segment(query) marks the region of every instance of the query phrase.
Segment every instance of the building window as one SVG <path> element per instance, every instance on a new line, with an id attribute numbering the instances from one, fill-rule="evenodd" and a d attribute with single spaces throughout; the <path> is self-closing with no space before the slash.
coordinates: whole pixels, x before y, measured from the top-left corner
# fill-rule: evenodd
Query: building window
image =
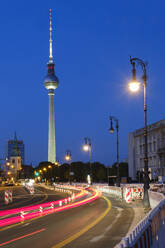
<path id="1" fill-rule="evenodd" d="M 152 167 L 152 157 L 150 157 L 150 167 Z"/>
<path id="2" fill-rule="evenodd" d="M 140 154 L 142 154 L 141 144 L 140 147 Z"/>
<path id="3" fill-rule="evenodd" d="M 145 145 L 143 145 L 143 153 L 145 153 Z"/>
<path id="4" fill-rule="evenodd" d="M 160 138 L 158 138 L 157 141 L 157 146 L 159 150 L 160 147 Z"/>
<path id="5" fill-rule="evenodd" d="M 15 159 L 12 159 L 12 163 L 15 163 Z"/>

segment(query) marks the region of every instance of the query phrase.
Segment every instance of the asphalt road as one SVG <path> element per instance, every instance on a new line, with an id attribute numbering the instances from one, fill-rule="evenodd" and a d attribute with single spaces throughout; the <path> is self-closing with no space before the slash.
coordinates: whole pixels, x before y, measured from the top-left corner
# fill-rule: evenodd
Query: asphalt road
<path id="1" fill-rule="evenodd" d="M 23 187 L 22 186 L 18 186 L 10 187 L 12 186 L 8 187 L 1 187 L 0 190 L 0 210 L 4 210 L 9 209 L 26 206 L 42 203 L 52 201 L 58 200 L 66 197 L 68 195 L 66 194 L 49 190 L 39 186 L 35 186 L 35 190 L 33 195 L 29 194 L 29 191 Z M 4 200 L 4 191 L 7 190 L 11 190 L 13 194 L 13 202 L 8 204 L 9 205 L 5 205 Z"/>
<path id="2" fill-rule="evenodd" d="M 58 248 L 62 247 L 73 248 L 89 248 L 110 248 L 115 246 L 127 232 L 132 222 L 134 215 L 133 209 L 126 205 L 112 198 L 110 199 L 101 198 L 84 206 L 83 206 L 57 213 L 52 214 L 38 218 L 34 220 L 28 221 L 4 228 L 0 229 L 0 247 L 13 248 L 28 248 L 32 247 L 37 248 L 51 248 L 49 247 Z"/>

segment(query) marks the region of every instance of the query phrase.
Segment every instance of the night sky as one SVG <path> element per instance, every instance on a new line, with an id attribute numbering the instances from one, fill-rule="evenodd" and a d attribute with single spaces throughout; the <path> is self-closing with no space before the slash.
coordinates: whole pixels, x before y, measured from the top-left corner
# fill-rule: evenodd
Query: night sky
<path id="1" fill-rule="evenodd" d="M 34 167 L 41 161 L 47 161 L 48 125 L 48 94 L 42 83 L 47 72 L 47 65 L 49 54 L 49 9 L 52 8 L 53 22 L 53 52 L 56 74 L 61 82 L 55 93 L 55 117 L 57 158 L 63 163 L 66 149 L 71 149 L 73 161 L 89 161 L 89 155 L 81 151 L 85 136 L 91 138 L 93 151 L 92 156 L 92 161 L 98 161 L 110 166 L 116 160 L 116 133 L 110 135 L 108 131 L 109 127 L 109 115 L 115 115 L 119 120 L 119 139 L 120 161 L 128 157 L 128 133 L 142 127 L 144 123 L 143 100 L 143 89 L 137 95 L 131 95 L 127 89 L 127 84 L 131 77 L 131 66 L 129 60 L 130 55 L 148 62 L 147 72 L 148 76 L 148 123 L 153 123 L 165 118 L 164 110 L 165 78 L 164 74 L 165 42 L 165 17 L 164 13 L 165 5 L 164 1 L 145 0 L 118 0 L 114 1 L 106 0 L 99 1 L 95 0 L 57 0 L 47 1 L 43 0 L 37 1 L 1 1 L 0 16 L 0 87 L 1 91 L 0 100 L 0 113 L 1 117 L 0 126 L 0 157 L 5 158 L 7 140 L 14 137 L 15 130 L 19 139 L 23 139 L 25 144 L 25 156 L 26 164 L 32 163 Z M 141 80 L 142 72 L 140 66 L 137 71 L 139 80 Z"/>

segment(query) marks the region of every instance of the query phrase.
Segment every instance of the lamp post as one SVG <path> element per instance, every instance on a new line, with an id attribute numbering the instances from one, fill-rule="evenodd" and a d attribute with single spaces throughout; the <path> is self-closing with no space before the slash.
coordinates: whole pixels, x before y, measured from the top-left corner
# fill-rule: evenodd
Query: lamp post
<path id="1" fill-rule="evenodd" d="M 109 131 L 112 135 L 114 132 L 113 123 L 113 119 L 116 123 L 117 139 L 117 144 L 116 142 L 117 146 L 116 160 L 117 166 L 117 186 L 120 187 L 120 180 L 119 165 L 119 134 L 118 136 L 119 130 L 119 122 L 117 118 L 113 116 L 110 116 L 110 127 Z"/>
<path id="2" fill-rule="evenodd" d="M 90 182 L 91 186 L 93 182 L 92 167 L 91 159 L 92 157 L 92 149 L 91 140 L 89 138 L 85 137 L 84 140 L 85 141 L 83 146 L 83 150 L 86 152 L 89 152 L 89 156 L 90 162 L 89 160 L 90 168 Z"/>
<path id="3" fill-rule="evenodd" d="M 69 150 L 66 151 L 65 160 L 69 162 L 69 160 L 70 162 L 72 158 L 71 151 Z M 69 165 L 69 182 L 71 185 L 71 162 Z"/>
<path id="4" fill-rule="evenodd" d="M 142 69 L 143 73 L 142 80 L 143 78 L 144 94 L 144 136 L 145 143 L 144 162 L 144 178 L 143 176 L 144 182 L 144 192 L 143 205 L 146 209 L 150 209 L 150 204 L 149 200 L 148 189 L 150 188 L 149 184 L 148 165 L 148 156 L 147 137 L 147 99 L 146 94 L 147 82 L 146 63 L 140 59 L 138 58 L 131 58 L 130 56 L 130 62 L 132 66 L 132 76 L 133 74 L 132 80 L 133 78 L 132 82 L 129 83 L 129 87 L 132 92 L 135 92 L 139 90 L 140 84 L 140 83 L 136 81 L 136 73 L 135 64 L 140 65 Z"/>

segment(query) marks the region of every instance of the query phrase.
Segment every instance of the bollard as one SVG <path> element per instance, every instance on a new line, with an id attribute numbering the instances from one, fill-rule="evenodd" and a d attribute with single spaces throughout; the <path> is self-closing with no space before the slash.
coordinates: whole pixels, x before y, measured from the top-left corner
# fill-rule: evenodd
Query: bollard
<path id="1" fill-rule="evenodd" d="M 25 215 L 24 211 L 22 211 L 20 212 L 21 220 L 24 220 L 24 213 Z"/>
<path id="2" fill-rule="evenodd" d="M 62 206 L 62 201 L 59 201 L 59 206 Z"/>
<path id="3" fill-rule="evenodd" d="M 40 206 L 39 210 L 42 214 L 43 210 L 43 208 L 44 207 Z"/>
<path id="4" fill-rule="evenodd" d="M 5 204 L 8 204 L 9 202 L 9 194 L 7 190 L 6 189 L 4 196 Z"/>
<path id="5" fill-rule="evenodd" d="M 65 204 L 67 204 L 67 199 L 65 199 Z"/>
<path id="6" fill-rule="evenodd" d="M 8 196 L 9 202 L 12 202 L 13 201 L 12 196 L 12 191 L 8 191 L 8 194 L 9 198 Z"/>
<path id="7" fill-rule="evenodd" d="M 30 187 L 30 194 L 34 194 L 34 187 Z"/>
<path id="8" fill-rule="evenodd" d="M 52 202 L 51 204 L 51 208 L 53 209 L 54 208 L 54 204 Z"/>

